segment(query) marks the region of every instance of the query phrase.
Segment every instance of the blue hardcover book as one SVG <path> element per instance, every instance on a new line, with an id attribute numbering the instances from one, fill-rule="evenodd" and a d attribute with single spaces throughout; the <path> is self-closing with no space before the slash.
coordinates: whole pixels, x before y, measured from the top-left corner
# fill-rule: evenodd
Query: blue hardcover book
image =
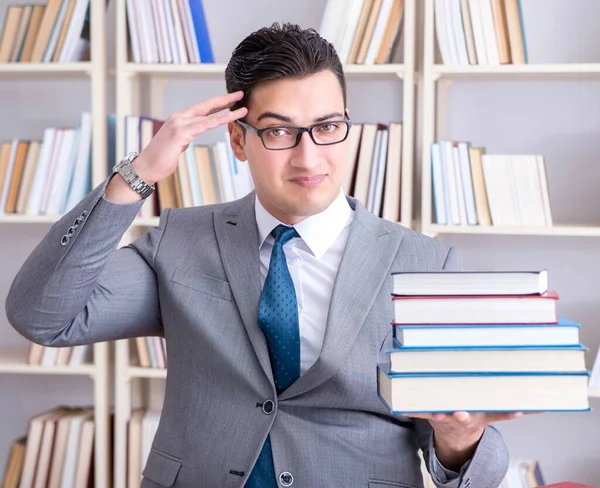
<path id="1" fill-rule="evenodd" d="M 536 323 L 478 324 L 453 324 L 443 325 L 437 324 L 393 325 L 393 336 L 400 348 L 426 347 L 499 347 L 562 346 L 576 346 L 580 344 L 579 332 L 581 324 L 559 317 L 557 323 Z"/>
<path id="2" fill-rule="evenodd" d="M 200 56 L 201 63 L 214 63 L 214 59 L 206 19 L 205 12 L 202 4 L 202 0 L 189 0 L 189 4 Z"/>
<path id="3" fill-rule="evenodd" d="M 588 371 L 558 372 L 548 373 L 512 372 L 508 373 L 500 372 L 443 373 L 436 372 L 420 374 L 412 373 L 394 373 L 390 371 L 389 364 L 377 364 L 377 391 L 379 396 L 393 414 L 465 411 L 474 412 L 513 412 L 590 411 L 587 390 L 587 384 L 589 375 Z"/>

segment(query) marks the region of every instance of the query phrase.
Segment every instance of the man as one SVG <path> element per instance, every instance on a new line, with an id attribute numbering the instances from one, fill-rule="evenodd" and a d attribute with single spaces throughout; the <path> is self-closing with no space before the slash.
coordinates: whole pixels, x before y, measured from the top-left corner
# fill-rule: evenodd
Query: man
<path id="1" fill-rule="evenodd" d="M 500 433 L 488 423 L 511 416 L 455 414 L 414 417 L 392 415 L 376 395 L 376 364 L 388 360 L 381 345 L 388 339 L 392 314 L 391 271 L 458 269 L 460 265 L 456 250 L 368 213 L 360 203 L 341 192 L 349 129 L 345 82 L 340 62 L 332 46 L 314 32 L 290 25 L 274 25 L 251 34 L 235 49 L 226 71 L 227 95 L 206 101 L 171 116 L 139 156 L 121 161 L 115 172 L 52 228 L 16 276 L 5 305 L 10 323 L 29 340 L 50 346 L 63 346 L 149 335 L 166 337 L 169 366 L 162 417 L 144 472 L 142 487 L 293 487 L 371 488 L 423 486 L 416 450 L 422 448 L 430 471 L 438 487 L 496 488 L 507 470 L 508 455 Z M 153 185 L 175 171 L 179 156 L 198 134 L 226 123 L 236 158 L 249 163 L 256 191 L 234 203 L 163 211 L 159 226 L 123 249 L 114 250 Z"/>

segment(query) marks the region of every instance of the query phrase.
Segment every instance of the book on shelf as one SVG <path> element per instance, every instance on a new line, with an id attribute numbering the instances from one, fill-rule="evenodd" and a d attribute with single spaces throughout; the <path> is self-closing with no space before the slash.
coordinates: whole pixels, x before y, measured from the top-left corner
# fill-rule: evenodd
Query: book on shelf
<path id="1" fill-rule="evenodd" d="M 349 147 L 344 178 L 342 185 L 345 193 L 356 198 L 371 212 L 390 221 L 399 222 L 401 213 L 402 159 L 402 124 L 398 122 L 390 122 L 389 124 L 377 123 L 357 123 L 352 125 L 349 136 Z"/>
<path id="2" fill-rule="evenodd" d="M 404 0 L 327 0 L 319 31 L 320 35 L 334 45 L 341 62 L 345 64 L 359 64 L 363 65 L 386 64 L 391 62 L 400 43 L 403 22 L 404 6 Z"/>
<path id="3" fill-rule="evenodd" d="M 93 484 L 94 470 L 93 454 L 94 450 L 94 424 L 93 407 L 77 407 L 59 406 L 35 416 L 29 420 L 27 434 L 13 442 L 6 465 L 7 466 L 2 487 L 9 488 L 50 487 L 60 487 L 87 488 Z"/>
<path id="4" fill-rule="evenodd" d="M 545 480 L 539 463 L 535 460 L 527 460 L 510 458 L 507 472 L 499 488 L 535 488 L 544 484 Z"/>
<path id="5" fill-rule="evenodd" d="M 142 474 L 151 451 L 152 442 L 157 430 L 161 412 L 158 410 L 137 408 L 132 411 L 130 419 L 128 423 L 128 440 L 127 455 L 128 459 L 127 484 L 127 488 L 139 488 L 142 478 Z"/>
<path id="6" fill-rule="evenodd" d="M 51 127 L 44 130 L 43 140 L 25 140 L 17 138 L 0 142 L 0 214 L 43 215 L 61 216 L 75 206 L 91 189 L 91 113 L 84 112 L 79 123 L 74 127 Z"/>
<path id="7" fill-rule="evenodd" d="M 86 24 L 89 18 L 89 8 L 90 0 L 49 0 L 44 4 L 9 5 L 6 12 L 0 44 L 0 63 L 17 62 L 25 62 L 46 63 L 55 62 L 62 63 L 84 61 L 89 60 L 89 39 L 86 33 Z"/>
<path id="8" fill-rule="evenodd" d="M 483 147 L 473 147 L 469 142 L 459 141 L 439 141 L 431 144 L 432 191 L 433 203 L 435 211 L 435 222 L 439 225 L 531 227 L 551 227 L 553 223 L 544 156 L 540 155 L 516 155 L 486 154 Z"/>
<path id="9" fill-rule="evenodd" d="M 521 0 L 435 0 L 435 28 L 437 43 L 443 64 L 457 66 L 499 66 L 505 64 L 524 64 L 528 63 Z"/>
<path id="10" fill-rule="evenodd" d="M 538 283 L 532 277 L 544 275 L 544 271 L 506 271 L 506 281 L 515 283 L 515 289 L 526 290 L 527 294 L 519 295 L 502 286 L 500 294 L 489 295 L 490 285 L 499 282 L 502 271 L 486 272 L 450 272 L 441 280 L 442 273 L 393 273 L 403 285 L 401 295 L 393 295 L 394 309 L 392 347 L 386 350 L 388 361 L 377 365 L 377 387 L 379 396 L 393 413 L 472 411 L 589 411 L 587 389 L 589 374 L 585 367 L 584 356 L 587 348 L 580 343 L 580 324 L 557 316 L 558 293 L 546 290 L 546 282 Z M 423 283 L 423 279 L 430 279 L 435 295 L 409 294 L 411 282 Z M 444 295 L 442 286 L 455 277 L 457 286 L 448 286 L 450 292 Z M 456 294 L 462 287 L 469 283 L 467 295 Z"/>
<path id="11" fill-rule="evenodd" d="M 126 11 L 129 41 L 129 57 L 136 63 L 163 63 L 174 64 L 215 63 L 204 7 L 202 0 L 158 0 L 151 2 L 138 2 L 134 0 L 126 0 Z"/>
<path id="12" fill-rule="evenodd" d="M 73 366 L 87 364 L 93 363 L 92 354 L 93 348 L 91 344 L 63 347 L 53 347 L 43 346 L 35 343 L 31 343 L 27 355 L 27 364 L 33 365 L 52 366 Z"/>
<path id="13" fill-rule="evenodd" d="M 137 337 L 134 339 L 137 356 L 137 362 L 140 367 L 165 369 L 167 366 L 167 355 L 166 342 L 164 338 L 156 336 L 148 336 L 144 337 Z"/>
<path id="14" fill-rule="evenodd" d="M 235 159 L 229 140 L 229 133 L 224 131 L 224 140 L 211 144 L 192 144 L 180 155 L 176 172 L 156 184 L 156 191 L 143 203 L 139 217 L 156 217 L 164 208 L 179 208 L 227 202 L 241 198 L 253 190 L 254 186 L 248 164 Z M 144 116 L 125 116 L 125 152 L 139 152 L 144 149 L 162 125 L 164 121 Z M 108 126 L 109 174 L 116 161 L 115 147 L 116 129 L 114 116 L 110 116 Z"/>

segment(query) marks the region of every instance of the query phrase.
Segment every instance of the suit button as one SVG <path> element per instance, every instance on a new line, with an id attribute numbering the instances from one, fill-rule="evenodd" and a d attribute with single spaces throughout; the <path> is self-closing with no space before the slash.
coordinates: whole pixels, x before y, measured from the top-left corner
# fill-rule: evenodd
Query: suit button
<path id="1" fill-rule="evenodd" d="M 82 211 L 82 212 L 80 216 L 80 220 L 81 220 L 85 219 L 87 215 L 87 211 L 86 210 Z"/>
<path id="2" fill-rule="evenodd" d="M 293 483 L 293 477 L 291 473 L 287 472 L 282 472 L 284 473 L 281 473 L 279 478 L 281 483 L 284 487 L 288 487 L 292 485 Z"/>
<path id="3" fill-rule="evenodd" d="M 76 218 L 74 222 L 72 227 L 76 228 L 78 227 L 80 223 L 80 219 L 78 218 Z"/>
<path id="4" fill-rule="evenodd" d="M 66 246 L 68 244 L 70 237 L 66 235 L 63 235 L 61 239 L 61 245 Z"/>
<path id="5" fill-rule="evenodd" d="M 273 401 L 269 400 L 268 400 L 264 402 L 262 407 L 263 411 L 266 415 L 270 415 L 273 411 L 274 409 L 274 405 Z"/>
<path id="6" fill-rule="evenodd" d="M 69 238 L 70 237 L 74 234 L 74 227 L 70 227 L 67 232 L 66 234 Z"/>

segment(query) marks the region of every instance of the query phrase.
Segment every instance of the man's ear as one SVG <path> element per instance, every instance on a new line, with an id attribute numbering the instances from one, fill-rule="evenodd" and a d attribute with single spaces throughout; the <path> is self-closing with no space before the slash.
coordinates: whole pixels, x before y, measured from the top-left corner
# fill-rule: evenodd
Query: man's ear
<path id="1" fill-rule="evenodd" d="M 227 126 L 230 137 L 230 141 L 233 152 L 236 158 L 240 161 L 246 161 L 247 158 L 244 147 L 245 141 L 245 132 L 241 126 L 235 122 L 230 122 Z"/>

